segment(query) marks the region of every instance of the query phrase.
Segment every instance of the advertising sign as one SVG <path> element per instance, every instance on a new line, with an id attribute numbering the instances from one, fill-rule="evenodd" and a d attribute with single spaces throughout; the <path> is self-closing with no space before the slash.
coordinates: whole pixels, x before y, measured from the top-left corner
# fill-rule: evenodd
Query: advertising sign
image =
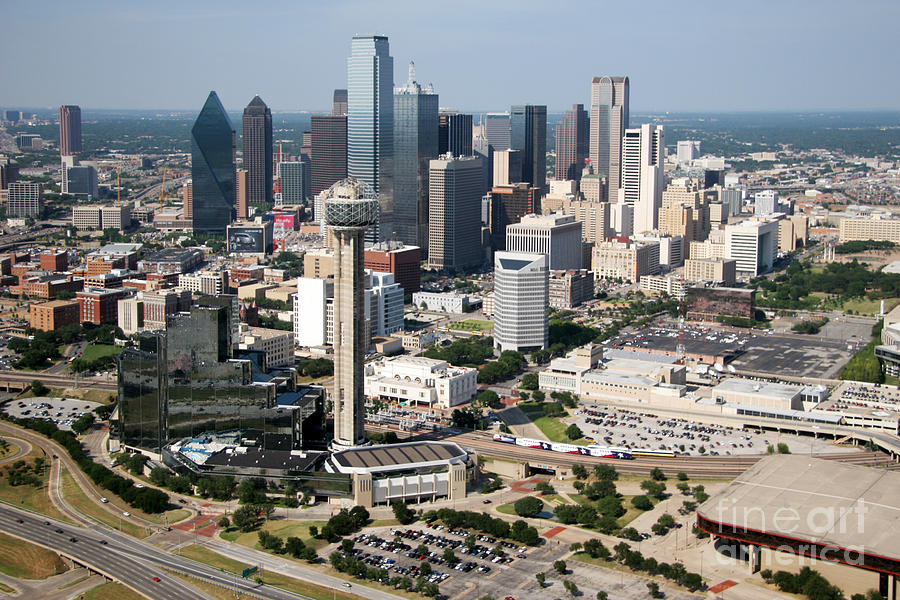
<path id="1" fill-rule="evenodd" d="M 258 228 L 229 228 L 227 242 L 229 252 L 236 253 L 265 253 L 265 237 L 263 227 Z"/>

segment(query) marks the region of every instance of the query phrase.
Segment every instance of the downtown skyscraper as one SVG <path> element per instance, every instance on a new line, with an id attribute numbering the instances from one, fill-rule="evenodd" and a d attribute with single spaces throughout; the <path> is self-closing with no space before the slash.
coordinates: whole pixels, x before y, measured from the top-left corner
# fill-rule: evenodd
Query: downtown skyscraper
<path id="1" fill-rule="evenodd" d="M 271 111 L 257 94 L 244 110 L 242 123 L 243 127 L 242 143 L 243 151 L 243 168 L 248 171 L 247 190 L 247 200 L 248 206 L 258 206 L 272 201 L 273 195 L 273 140 Z"/>
<path id="2" fill-rule="evenodd" d="M 82 134 L 81 111 L 79 106 L 75 105 L 64 105 L 59 107 L 59 147 L 61 156 L 70 156 L 82 151 Z"/>
<path id="3" fill-rule="evenodd" d="M 589 157 L 596 174 L 607 177 L 608 201 L 613 202 L 617 201 L 621 178 L 621 157 L 622 139 L 629 123 L 629 77 L 593 77 L 591 87 Z"/>
<path id="4" fill-rule="evenodd" d="M 351 55 L 348 60 L 347 135 L 347 164 L 348 176 L 356 178 L 369 185 L 378 196 L 380 208 L 379 222 L 366 234 L 372 242 L 382 238 L 389 238 L 392 232 L 391 222 L 393 214 L 393 132 L 394 124 L 393 101 L 393 59 L 389 53 L 389 44 L 387 36 L 367 35 L 353 36 L 351 47 Z"/>
<path id="5" fill-rule="evenodd" d="M 580 180 L 585 161 L 588 156 L 589 141 L 588 118 L 582 104 L 575 104 L 572 108 L 566 111 L 565 115 L 557 125 L 556 134 L 556 164 L 554 180 Z"/>
<path id="6" fill-rule="evenodd" d="M 415 81 L 414 63 L 410 63 L 408 83 L 396 90 L 394 97 L 394 206 L 393 233 L 406 244 L 427 248 L 428 228 L 428 183 L 429 161 L 439 155 L 438 96 L 430 85 L 424 87 Z"/>
<path id="7" fill-rule="evenodd" d="M 234 219 L 236 193 L 235 172 L 235 132 L 230 120 L 215 91 L 211 91 L 191 130 L 192 164 L 191 168 L 192 180 L 193 230 L 198 233 L 224 235 L 226 228 Z"/>
<path id="8" fill-rule="evenodd" d="M 520 181 L 529 183 L 533 187 L 537 189 L 539 195 L 543 195 L 546 178 L 546 154 L 547 110 L 545 105 L 515 105 L 511 107 L 510 126 L 510 148 L 521 151 L 522 173 Z"/>
<path id="9" fill-rule="evenodd" d="M 628 129 L 624 132 L 622 166 L 621 196 L 625 203 L 633 206 L 634 223 L 632 229 L 634 233 L 643 233 L 657 229 L 659 211 L 662 201 L 662 193 L 665 186 L 664 158 L 665 138 L 664 127 L 660 125 L 643 124 L 640 128 Z"/>

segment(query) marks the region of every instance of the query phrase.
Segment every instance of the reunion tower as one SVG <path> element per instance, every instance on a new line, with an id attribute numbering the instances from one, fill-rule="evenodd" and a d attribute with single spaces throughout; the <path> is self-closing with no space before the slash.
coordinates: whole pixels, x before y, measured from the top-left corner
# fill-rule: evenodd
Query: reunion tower
<path id="1" fill-rule="evenodd" d="M 355 178 L 349 178 L 334 184 L 322 193 L 326 226 L 334 235 L 335 292 L 334 297 L 334 383 L 332 395 L 334 411 L 334 434 L 332 445 L 333 450 L 341 450 L 365 444 L 364 413 L 364 357 L 366 347 L 364 297 L 364 232 L 378 221 L 379 209 L 377 195 L 369 185 Z"/>

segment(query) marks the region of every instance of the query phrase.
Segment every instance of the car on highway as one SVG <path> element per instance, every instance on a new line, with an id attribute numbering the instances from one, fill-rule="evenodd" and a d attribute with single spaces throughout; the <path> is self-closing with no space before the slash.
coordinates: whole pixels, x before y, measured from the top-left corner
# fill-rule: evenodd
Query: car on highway
<path id="1" fill-rule="evenodd" d="M 64 533 L 64 531 L 60 528 L 56 528 L 55 531 L 57 533 Z"/>
<path id="2" fill-rule="evenodd" d="M 152 579 L 155 582 L 159 582 L 162 580 L 157 576 L 153 576 Z"/>
<path id="3" fill-rule="evenodd" d="M 101 497 L 100 500 L 103 503 L 107 503 L 110 501 L 105 497 Z"/>
<path id="4" fill-rule="evenodd" d="M 122 515 L 126 517 L 130 517 L 131 515 L 131 513 L 127 511 L 123 512 Z"/>
<path id="5" fill-rule="evenodd" d="M 98 542 L 102 545 L 108 545 L 108 542 L 105 540 L 102 539 Z"/>

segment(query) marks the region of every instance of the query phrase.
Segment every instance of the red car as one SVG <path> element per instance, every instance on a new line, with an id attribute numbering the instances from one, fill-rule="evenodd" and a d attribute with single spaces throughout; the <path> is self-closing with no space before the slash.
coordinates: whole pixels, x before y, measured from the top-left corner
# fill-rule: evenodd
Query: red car
<path id="1" fill-rule="evenodd" d="M 155 582 L 159 582 L 162 580 L 157 576 L 153 576 L 152 579 Z"/>

